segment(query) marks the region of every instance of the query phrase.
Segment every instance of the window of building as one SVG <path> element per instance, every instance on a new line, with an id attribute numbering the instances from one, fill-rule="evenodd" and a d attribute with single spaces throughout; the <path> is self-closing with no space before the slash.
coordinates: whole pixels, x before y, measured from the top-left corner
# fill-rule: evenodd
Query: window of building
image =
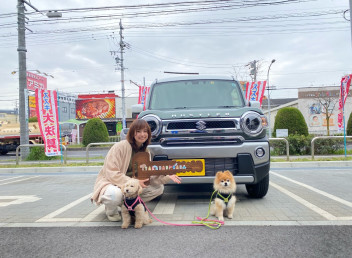
<path id="1" fill-rule="evenodd" d="M 62 110 L 63 113 L 67 113 L 67 107 L 63 107 Z"/>

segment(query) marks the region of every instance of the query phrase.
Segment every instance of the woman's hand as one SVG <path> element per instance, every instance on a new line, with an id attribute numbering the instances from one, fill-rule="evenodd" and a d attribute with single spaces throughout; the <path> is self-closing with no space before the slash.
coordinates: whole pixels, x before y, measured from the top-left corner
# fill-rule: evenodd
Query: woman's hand
<path id="1" fill-rule="evenodd" d="M 148 179 L 140 180 L 139 179 L 139 183 L 142 188 L 146 188 L 149 184 L 149 177 Z"/>
<path id="2" fill-rule="evenodd" d="M 181 178 L 176 175 L 169 175 L 169 178 L 174 182 L 178 184 L 182 183 L 181 182 Z"/>

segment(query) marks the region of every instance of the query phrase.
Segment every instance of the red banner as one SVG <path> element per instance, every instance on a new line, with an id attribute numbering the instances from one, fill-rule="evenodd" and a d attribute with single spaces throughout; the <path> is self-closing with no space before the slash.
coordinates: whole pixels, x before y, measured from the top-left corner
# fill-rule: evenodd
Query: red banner
<path id="1" fill-rule="evenodd" d="M 34 91 L 37 89 L 46 90 L 47 88 L 47 78 L 33 73 L 27 71 L 27 89 L 33 91 Z"/>
<path id="2" fill-rule="evenodd" d="M 247 82 L 246 87 L 246 100 L 249 101 L 259 101 L 261 106 L 262 102 L 262 101 L 264 94 L 266 85 L 266 81 L 260 81 L 256 82 L 251 82 L 253 83 Z"/>
<path id="3" fill-rule="evenodd" d="M 339 131 L 343 129 L 343 109 L 348 95 L 351 82 L 351 80 L 352 74 L 345 76 L 341 79 L 340 94 L 339 104 L 338 123 L 338 129 Z"/>
<path id="4" fill-rule="evenodd" d="M 38 122 L 42 137 L 44 141 L 45 147 L 45 154 L 48 156 L 56 156 L 61 155 L 60 142 L 59 124 L 58 115 L 58 110 L 57 95 L 56 91 L 45 90 L 36 89 L 35 93 L 36 99 L 36 106 Z"/>
<path id="5" fill-rule="evenodd" d="M 139 93 L 138 104 L 142 104 L 144 108 L 142 109 L 145 109 L 146 101 L 147 97 L 149 93 L 150 87 L 144 86 L 139 86 Z"/>

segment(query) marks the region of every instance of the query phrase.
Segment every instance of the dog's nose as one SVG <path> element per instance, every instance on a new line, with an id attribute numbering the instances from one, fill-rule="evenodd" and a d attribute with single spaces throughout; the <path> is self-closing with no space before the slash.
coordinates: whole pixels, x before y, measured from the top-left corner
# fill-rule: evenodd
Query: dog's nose
<path id="1" fill-rule="evenodd" d="M 127 190 L 126 188 L 126 192 L 129 192 L 128 188 Z"/>
<path id="2" fill-rule="evenodd" d="M 226 181 L 224 185 L 227 186 L 228 185 Z"/>

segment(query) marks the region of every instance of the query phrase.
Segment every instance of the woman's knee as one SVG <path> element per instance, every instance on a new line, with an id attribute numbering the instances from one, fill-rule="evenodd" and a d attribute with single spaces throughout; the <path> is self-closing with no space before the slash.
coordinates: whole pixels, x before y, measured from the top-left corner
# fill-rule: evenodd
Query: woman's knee
<path id="1" fill-rule="evenodd" d="M 106 204 L 121 206 L 123 197 L 122 192 L 120 188 L 114 185 L 109 185 L 105 191 L 101 199 L 103 204 L 108 205 Z"/>

